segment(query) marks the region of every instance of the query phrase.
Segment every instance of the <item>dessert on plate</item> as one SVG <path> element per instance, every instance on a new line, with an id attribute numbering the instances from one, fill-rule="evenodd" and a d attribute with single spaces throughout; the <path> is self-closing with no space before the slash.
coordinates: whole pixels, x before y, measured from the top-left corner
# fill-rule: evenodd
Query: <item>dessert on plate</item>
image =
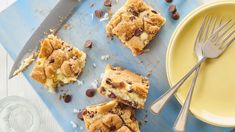
<path id="1" fill-rule="evenodd" d="M 123 44 L 131 50 L 134 56 L 141 54 L 145 46 L 149 44 L 150 42 L 156 35 L 164 24 L 166 20 L 161 15 L 148 5 L 142 0 L 127 0 L 123 7 L 120 8 L 114 15 L 106 26 L 106 31 L 109 37 L 116 36 L 120 39 Z"/>
<path id="2" fill-rule="evenodd" d="M 118 100 L 120 102 L 133 107 L 137 109 L 141 108 L 142 109 L 144 108 L 144 104 L 147 98 L 149 86 L 149 81 L 147 78 L 120 67 L 115 67 L 109 64 L 105 67 L 105 71 L 101 84 L 98 89 L 97 89 L 100 94 L 105 96 L 111 98 Z"/>
<path id="3" fill-rule="evenodd" d="M 112 101 L 92 106 L 88 106 L 84 111 L 83 114 L 83 118 L 85 122 L 85 125 L 88 130 L 88 132 L 112 132 L 110 131 L 119 132 L 140 132 L 138 122 L 135 117 L 134 113 L 134 109 L 126 105 L 122 104 L 115 100 L 112 100 Z"/>
<path id="4" fill-rule="evenodd" d="M 48 37 L 41 41 L 41 45 L 36 63 L 31 73 L 31 77 L 38 82 L 44 85 L 49 91 L 54 92 L 58 86 L 65 84 L 71 83 L 76 81 L 78 76 L 82 71 L 85 65 L 86 54 L 78 49 L 74 47 L 53 35 L 48 35 Z"/>

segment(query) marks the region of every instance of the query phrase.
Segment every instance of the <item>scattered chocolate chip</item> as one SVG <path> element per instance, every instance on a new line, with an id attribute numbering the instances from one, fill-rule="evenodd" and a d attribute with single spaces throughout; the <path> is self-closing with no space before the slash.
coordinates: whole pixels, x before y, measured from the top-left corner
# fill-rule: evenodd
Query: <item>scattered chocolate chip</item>
<path id="1" fill-rule="evenodd" d="M 111 7 L 112 5 L 112 1 L 110 0 L 105 0 L 104 2 L 104 6 Z"/>
<path id="2" fill-rule="evenodd" d="M 83 117 L 84 110 L 83 110 L 79 112 L 78 111 L 77 116 L 78 118 L 83 121 L 84 120 Z"/>
<path id="3" fill-rule="evenodd" d="M 86 95 L 89 97 L 93 97 L 95 95 L 96 91 L 96 89 L 92 88 L 86 90 Z"/>
<path id="4" fill-rule="evenodd" d="M 140 36 L 143 31 L 141 28 L 139 28 L 135 30 L 134 35 L 136 36 Z"/>
<path id="5" fill-rule="evenodd" d="M 84 46 L 87 48 L 92 48 L 93 44 L 94 43 L 90 40 L 88 40 L 86 41 Z"/>
<path id="6" fill-rule="evenodd" d="M 70 95 L 65 95 L 64 94 L 63 99 L 65 103 L 69 103 L 72 99 L 72 96 Z"/>
<path id="7" fill-rule="evenodd" d="M 146 76 L 149 77 L 152 75 L 152 70 L 148 71 L 148 72 Z"/>
<path id="8" fill-rule="evenodd" d="M 164 0 L 168 3 L 170 3 L 174 0 Z"/>
<path id="9" fill-rule="evenodd" d="M 94 5 L 94 3 L 92 3 L 91 2 L 90 7 L 93 7 Z"/>
<path id="10" fill-rule="evenodd" d="M 153 13 L 158 14 L 155 10 L 151 10 Z"/>
<path id="11" fill-rule="evenodd" d="M 53 59 L 55 58 L 51 58 L 49 61 L 50 65 L 52 62 L 53 64 L 55 60 Z"/>
<path id="12" fill-rule="evenodd" d="M 103 11 L 99 10 L 95 10 L 95 15 L 97 18 L 101 18 L 103 15 Z"/>
<path id="13" fill-rule="evenodd" d="M 177 10 L 175 5 L 173 4 L 171 4 L 168 9 L 169 12 L 171 13 L 175 13 Z"/>
<path id="14" fill-rule="evenodd" d="M 112 80 L 109 78 L 107 78 L 106 81 L 107 84 L 110 85 L 112 84 Z"/>
<path id="15" fill-rule="evenodd" d="M 116 98 L 116 95 L 112 93 L 108 95 L 110 98 Z"/>
<path id="16" fill-rule="evenodd" d="M 176 12 L 172 14 L 172 18 L 175 20 L 178 20 L 180 16 L 178 12 Z"/>

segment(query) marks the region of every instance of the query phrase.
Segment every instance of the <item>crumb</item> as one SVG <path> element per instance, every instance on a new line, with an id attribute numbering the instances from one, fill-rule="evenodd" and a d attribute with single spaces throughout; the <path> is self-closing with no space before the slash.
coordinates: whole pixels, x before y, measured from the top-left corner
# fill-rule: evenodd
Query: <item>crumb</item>
<path id="1" fill-rule="evenodd" d="M 94 7 L 94 3 L 92 3 L 91 2 L 90 7 Z"/>
<path id="2" fill-rule="evenodd" d="M 104 15 L 104 17 L 100 19 L 100 22 L 104 21 L 109 20 L 109 14 L 106 12 Z"/>
<path id="3" fill-rule="evenodd" d="M 109 18 L 111 18 L 113 13 L 112 12 L 111 8 L 108 9 L 108 14 Z"/>
<path id="4" fill-rule="evenodd" d="M 112 5 L 112 1 L 110 0 L 105 0 L 104 2 L 104 6 L 109 7 L 113 6 Z"/>
<path id="5" fill-rule="evenodd" d="M 146 76 L 149 77 L 151 76 L 153 71 L 151 70 L 148 71 Z"/>
<path id="6" fill-rule="evenodd" d="M 93 65 L 93 68 L 96 68 L 97 67 L 95 63 L 93 63 L 92 67 Z"/>
<path id="7" fill-rule="evenodd" d="M 143 61 L 140 60 L 138 63 L 141 64 L 143 64 Z"/>
<path id="8" fill-rule="evenodd" d="M 87 40 L 84 45 L 86 48 L 92 48 L 93 44 L 94 43 L 90 40 Z"/>
<path id="9" fill-rule="evenodd" d="M 101 58 L 101 60 L 107 61 L 110 57 L 109 55 L 102 55 Z"/>
<path id="10" fill-rule="evenodd" d="M 49 32 L 53 34 L 55 31 L 55 29 L 49 29 Z"/>
<path id="11" fill-rule="evenodd" d="M 73 113 L 78 113 L 79 111 L 79 110 L 74 108 L 73 111 Z"/>
<path id="12" fill-rule="evenodd" d="M 83 85 L 83 81 L 79 80 L 77 80 L 77 82 L 78 86 L 79 86 Z"/>
<path id="13" fill-rule="evenodd" d="M 70 28 L 71 27 L 69 23 L 65 23 L 64 26 L 65 31 L 66 30 Z"/>
<path id="14" fill-rule="evenodd" d="M 31 54 L 26 58 L 22 61 L 20 67 L 16 70 L 15 70 L 13 74 L 14 76 L 19 74 L 19 73 L 23 71 L 31 64 L 32 64 L 33 60 L 34 61 L 38 54 L 38 52 L 34 52 L 33 50 L 32 54 Z"/>
<path id="15" fill-rule="evenodd" d="M 98 86 L 98 80 L 94 80 L 91 84 L 91 85 L 93 88 L 97 88 Z"/>
<path id="16" fill-rule="evenodd" d="M 71 124 L 73 128 L 77 128 L 77 125 L 74 121 L 70 121 Z"/>
<path id="17" fill-rule="evenodd" d="M 100 78 L 101 80 L 103 78 L 105 74 L 103 73 L 101 73 Z"/>

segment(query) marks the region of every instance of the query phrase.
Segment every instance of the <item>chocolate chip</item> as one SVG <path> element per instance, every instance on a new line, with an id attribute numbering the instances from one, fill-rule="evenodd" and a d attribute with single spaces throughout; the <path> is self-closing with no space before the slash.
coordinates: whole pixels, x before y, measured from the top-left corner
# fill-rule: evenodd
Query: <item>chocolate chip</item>
<path id="1" fill-rule="evenodd" d="M 112 131 L 116 130 L 116 127 L 113 125 L 111 125 L 110 130 Z"/>
<path id="2" fill-rule="evenodd" d="M 99 10 L 95 10 L 95 15 L 97 18 L 101 18 L 103 15 L 103 11 Z"/>
<path id="3" fill-rule="evenodd" d="M 180 16 L 178 12 L 176 12 L 172 14 L 172 18 L 175 20 L 178 20 Z"/>
<path id="4" fill-rule="evenodd" d="M 108 95 L 110 98 L 116 98 L 116 95 L 113 93 L 112 93 Z"/>
<path id="5" fill-rule="evenodd" d="M 109 78 L 107 78 L 106 81 L 107 84 L 110 85 L 112 84 L 112 80 Z"/>
<path id="6" fill-rule="evenodd" d="M 170 3 L 174 0 L 164 0 L 168 3 Z"/>
<path id="7" fill-rule="evenodd" d="M 169 6 L 168 11 L 171 13 L 175 13 L 177 11 L 176 6 L 172 4 L 172 5 Z"/>
<path id="8" fill-rule="evenodd" d="M 111 7 L 112 5 L 112 1 L 110 0 L 105 0 L 104 2 L 104 6 Z"/>
<path id="9" fill-rule="evenodd" d="M 128 90 L 129 93 L 132 93 L 133 91 L 133 89 Z"/>
<path id="10" fill-rule="evenodd" d="M 139 29 L 136 29 L 134 35 L 136 36 L 140 36 L 143 31 L 141 28 L 137 28 Z"/>
<path id="11" fill-rule="evenodd" d="M 90 40 L 88 40 L 86 41 L 84 46 L 87 48 L 92 48 L 93 44 L 94 43 Z"/>
<path id="12" fill-rule="evenodd" d="M 84 120 L 83 117 L 84 110 L 83 110 L 79 112 L 78 111 L 77 116 L 78 118 L 83 121 Z"/>
<path id="13" fill-rule="evenodd" d="M 128 12 L 131 12 L 134 16 L 138 16 L 139 14 L 139 12 L 132 8 L 130 8 L 129 7 Z"/>
<path id="14" fill-rule="evenodd" d="M 55 58 L 51 58 L 49 61 L 50 65 L 52 62 L 53 64 L 55 60 L 53 59 Z"/>
<path id="15" fill-rule="evenodd" d="M 69 103 L 72 99 L 72 96 L 70 95 L 65 95 L 64 94 L 63 99 L 65 103 Z"/>
<path id="16" fill-rule="evenodd" d="M 130 81 L 125 81 L 129 84 L 132 85 L 132 82 Z"/>
<path id="17" fill-rule="evenodd" d="M 95 95 L 96 91 L 96 89 L 92 88 L 88 89 L 86 91 L 86 96 L 91 97 L 93 97 Z"/>
<path id="18" fill-rule="evenodd" d="M 155 10 L 151 10 L 153 13 L 158 14 Z"/>

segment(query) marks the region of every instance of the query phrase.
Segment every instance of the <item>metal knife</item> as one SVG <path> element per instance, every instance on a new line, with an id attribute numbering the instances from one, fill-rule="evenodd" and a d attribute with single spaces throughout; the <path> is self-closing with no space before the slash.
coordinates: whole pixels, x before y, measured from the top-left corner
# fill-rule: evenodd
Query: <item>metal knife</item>
<path id="1" fill-rule="evenodd" d="M 45 33 L 49 33 L 50 31 L 48 30 L 53 30 L 53 34 L 56 34 L 58 31 L 64 24 L 73 13 L 80 2 L 80 0 L 60 0 L 56 5 L 50 12 L 49 14 L 43 21 L 24 46 L 17 57 L 9 75 L 9 79 L 13 77 L 14 77 L 14 71 L 18 69 L 20 67 L 21 63 L 25 58 L 26 54 L 31 53 L 32 53 L 38 49 L 40 40 L 44 38 L 45 37 Z"/>

